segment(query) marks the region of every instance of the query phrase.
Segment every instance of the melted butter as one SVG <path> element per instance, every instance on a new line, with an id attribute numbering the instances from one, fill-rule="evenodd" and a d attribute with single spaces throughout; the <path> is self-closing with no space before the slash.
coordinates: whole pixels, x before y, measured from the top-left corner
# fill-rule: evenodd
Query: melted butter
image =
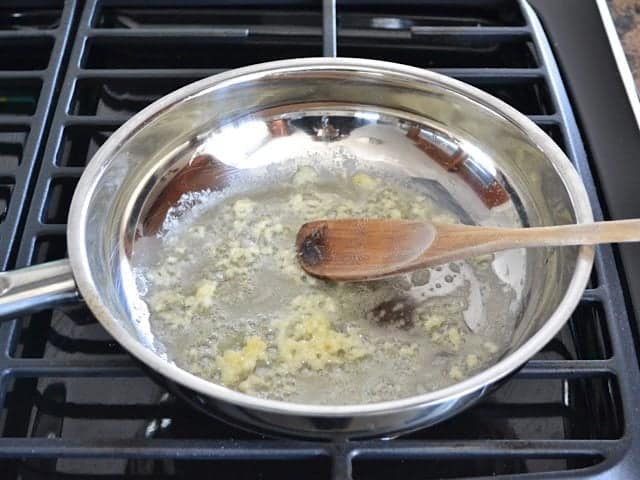
<path id="1" fill-rule="evenodd" d="M 452 264 L 401 278 L 365 283 L 333 283 L 320 281 L 305 274 L 298 265 L 294 248 L 296 233 L 303 222 L 325 218 L 383 218 L 428 219 L 442 223 L 459 221 L 452 213 L 440 207 L 424 193 L 388 178 L 361 171 L 349 174 L 318 171 L 307 165 L 278 180 L 247 182 L 220 192 L 185 193 L 179 202 L 169 210 L 157 237 L 143 239 L 135 246 L 134 263 L 144 289 L 140 292 L 150 311 L 151 328 L 163 344 L 168 356 L 183 368 L 212 381 L 257 396 L 299 402 L 321 404 L 365 403 L 406 397 L 444 387 L 470 375 L 492 362 L 509 339 L 514 323 L 507 310 L 513 296 L 492 272 L 490 259 Z M 376 321 L 371 316 L 401 297 L 411 302 L 411 307 L 402 307 L 403 323 Z M 392 315 L 394 311 L 381 313 L 380 319 Z M 495 327 L 487 330 L 481 327 L 489 322 Z M 491 303 L 490 319 L 484 306 Z"/>

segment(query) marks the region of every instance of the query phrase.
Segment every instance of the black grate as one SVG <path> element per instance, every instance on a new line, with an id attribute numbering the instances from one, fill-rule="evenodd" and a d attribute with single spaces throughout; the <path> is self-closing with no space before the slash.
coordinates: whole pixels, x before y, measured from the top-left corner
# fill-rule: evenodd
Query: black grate
<path id="1" fill-rule="evenodd" d="M 5 267 L 11 266 L 21 218 L 23 214 L 32 174 L 39 161 L 38 154 L 46 132 L 47 122 L 53 109 L 54 90 L 62 65 L 62 59 L 72 22 L 73 3 L 53 0 L 28 2 L 7 1 L 0 4 L 0 266 Z"/>
<path id="2" fill-rule="evenodd" d="M 225 478 L 244 479 L 483 478 L 501 474 L 511 478 L 592 478 L 611 469 L 638 471 L 631 442 L 640 433 L 632 415 L 640 395 L 634 348 L 611 248 L 598 248 L 595 273 L 577 311 L 557 337 L 506 384 L 477 406 L 442 424 L 392 440 L 334 444 L 267 439 L 206 418 L 171 397 L 140 370 L 82 306 L 52 310 L 0 325 L 0 468 L 6 478 Z M 130 116 L 169 91 L 230 67 L 287 57 L 321 55 L 322 12 L 317 2 L 285 1 L 241 7 L 241 2 L 189 7 L 168 0 L 155 2 L 91 0 L 76 8 L 79 21 L 68 64 L 24 226 L 17 261 L 20 266 L 65 257 L 65 222 L 71 195 L 86 162 L 113 131 Z M 602 216 L 579 133 L 547 41 L 531 9 L 514 0 L 416 2 L 410 7 L 391 2 L 345 2 L 338 9 L 338 54 L 397 61 L 434 69 L 482 88 L 522 110 L 556 140 L 575 163 L 589 191 L 596 217 Z M 51 98 L 43 92 L 54 72 L 30 71 L 32 82 L 16 82 L 16 71 L 0 78 L 22 95 L 39 85 L 40 103 L 15 106 L 18 111 L 0 117 L 11 127 L 0 131 L 0 219 L 4 202 L 14 209 L 15 192 L 25 187 L 12 172 L 23 165 L 33 166 L 37 143 L 30 145 L 35 126 L 21 116 L 24 111 L 42 111 Z M 19 22 L 35 30 L 65 25 L 74 6 L 71 2 L 57 16 L 47 9 Z M 0 12 L 0 27 L 14 25 Z M 4 222 L 16 226 L 16 212 Z M 37 56 L 24 64 L 40 65 Z"/>

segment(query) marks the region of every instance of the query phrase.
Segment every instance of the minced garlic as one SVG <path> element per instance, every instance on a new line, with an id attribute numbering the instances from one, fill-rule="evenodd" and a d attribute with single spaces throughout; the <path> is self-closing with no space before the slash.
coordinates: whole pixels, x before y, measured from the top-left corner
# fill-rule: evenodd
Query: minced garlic
<path id="1" fill-rule="evenodd" d="M 466 364 L 469 369 L 472 369 L 479 365 L 479 359 L 477 355 L 473 354 L 468 354 L 465 359 Z"/>
<path id="2" fill-rule="evenodd" d="M 425 329 L 429 334 L 433 333 L 437 330 L 440 329 L 447 319 L 444 315 L 436 314 L 429 314 L 424 316 L 423 323 Z"/>
<path id="3" fill-rule="evenodd" d="M 331 364 L 339 364 L 349 361 L 357 360 L 367 355 L 367 350 L 360 339 L 356 336 L 343 334 L 333 329 L 327 317 L 322 312 L 318 312 L 309 317 L 297 322 L 293 319 L 282 329 L 277 341 L 278 354 L 281 361 L 293 372 L 305 366 L 315 370 L 320 370 Z"/>
<path id="4" fill-rule="evenodd" d="M 291 371 L 295 371 L 305 366 L 315 370 L 323 369 L 330 364 L 338 364 L 359 359 L 367 355 L 367 349 L 359 335 L 339 332 L 332 328 L 329 317 L 337 312 L 337 307 L 335 302 L 330 296 L 318 294 L 296 296 L 291 303 L 291 315 L 280 324 L 277 340 L 277 346 L 279 358 Z"/>
<path id="5" fill-rule="evenodd" d="M 171 307 L 177 304 L 182 304 L 184 301 L 184 297 L 176 292 L 172 290 L 160 290 L 152 295 L 149 300 L 149 304 L 153 312 L 162 312 L 167 310 Z"/>
<path id="6" fill-rule="evenodd" d="M 486 254 L 484 255 L 480 255 L 469 259 L 470 263 L 471 263 L 478 268 L 483 269 L 488 268 L 494 260 L 494 254 Z"/>
<path id="7" fill-rule="evenodd" d="M 447 337 L 448 342 L 454 351 L 459 351 L 462 340 L 461 336 L 460 331 L 457 327 L 450 327 L 447 331 Z"/>
<path id="8" fill-rule="evenodd" d="M 224 384 L 228 386 L 235 386 L 242 381 L 246 379 L 255 369 L 258 361 L 266 359 L 266 343 L 258 337 L 254 336 L 248 339 L 244 347 L 240 350 L 228 350 L 224 352 L 222 356 L 217 359 L 217 365 L 220 370 L 221 379 Z"/>
<path id="9" fill-rule="evenodd" d="M 376 188 L 379 183 L 376 179 L 364 173 L 360 172 L 353 175 L 351 179 L 353 184 L 357 187 L 361 188 L 365 190 L 372 190 Z"/>
<path id="10" fill-rule="evenodd" d="M 465 378 L 465 375 L 462 369 L 458 366 L 455 366 L 451 367 L 448 374 L 450 378 L 456 381 L 459 381 Z"/>
<path id="11" fill-rule="evenodd" d="M 217 288 L 218 284 L 217 282 L 204 279 L 198 285 L 195 294 L 185 299 L 185 305 L 188 307 L 195 307 L 201 309 L 205 309 L 211 307 L 213 304 L 213 296 Z"/>
<path id="12" fill-rule="evenodd" d="M 488 352 L 492 354 L 493 354 L 497 353 L 498 349 L 497 345 L 494 343 L 490 341 L 487 341 L 483 343 L 483 348 Z"/>

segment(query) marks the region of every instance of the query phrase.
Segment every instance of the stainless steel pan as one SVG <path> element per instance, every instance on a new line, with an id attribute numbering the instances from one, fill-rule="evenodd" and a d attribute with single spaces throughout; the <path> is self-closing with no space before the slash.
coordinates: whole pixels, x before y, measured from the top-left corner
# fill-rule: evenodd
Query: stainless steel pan
<path id="1" fill-rule="evenodd" d="M 450 387 L 419 396 L 376 404 L 320 406 L 287 403 L 254 398 L 201 379 L 177 367 L 154 349 L 152 332 L 140 304 L 130 268 L 130 255 L 139 236 L 153 233 L 154 225 L 179 192 L 211 186 L 217 188 L 238 171 L 310 154 L 319 162 L 330 162 L 333 154 L 346 152 L 373 166 L 389 165 L 440 190 L 471 223 L 511 226 L 532 226 L 593 221 L 587 195 L 579 177 L 561 150 L 531 121 L 502 102 L 470 86 L 435 73 L 396 64 L 368 60 L 319 58 L 281 61 L 234 70 L 193 83 L 155 102 L 117 130 L 90 161 L 77 187 L 68 217 L 68 260 L 0 274 L 0 313 L 4 318 L 81 297 L 107 331 L 136 358 L 210 412 L 239 423 L 284 434 L 321 437 L 363 437 L 397 433 L 441 421 L 475 402 L 492 386 L 520 367 L 550 340 L 570 317 L 588 280 L 593 259 L 592 247 L 530 250 L 526 254 L 526 267 L 515 273 L 521 280 L 523 306 L 509 348 L 497 363 L 478 374 Z M 211 154 L 194 159 L 196 149 Z M 509 255 L 496 258 L 496 262 L 509 262 Z"/>

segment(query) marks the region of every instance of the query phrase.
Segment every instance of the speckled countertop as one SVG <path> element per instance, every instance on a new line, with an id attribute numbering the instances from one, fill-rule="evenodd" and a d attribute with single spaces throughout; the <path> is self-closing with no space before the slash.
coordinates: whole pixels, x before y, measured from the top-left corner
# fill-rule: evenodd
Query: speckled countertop
<path id="1" fill-rule="evenodd" d="M 607 0 L 616 29 L 620 36 L 622 45 L 627 57 L 628 62 L 636 83 L 636 87 L 640 92 L 640 0 Z"/>

